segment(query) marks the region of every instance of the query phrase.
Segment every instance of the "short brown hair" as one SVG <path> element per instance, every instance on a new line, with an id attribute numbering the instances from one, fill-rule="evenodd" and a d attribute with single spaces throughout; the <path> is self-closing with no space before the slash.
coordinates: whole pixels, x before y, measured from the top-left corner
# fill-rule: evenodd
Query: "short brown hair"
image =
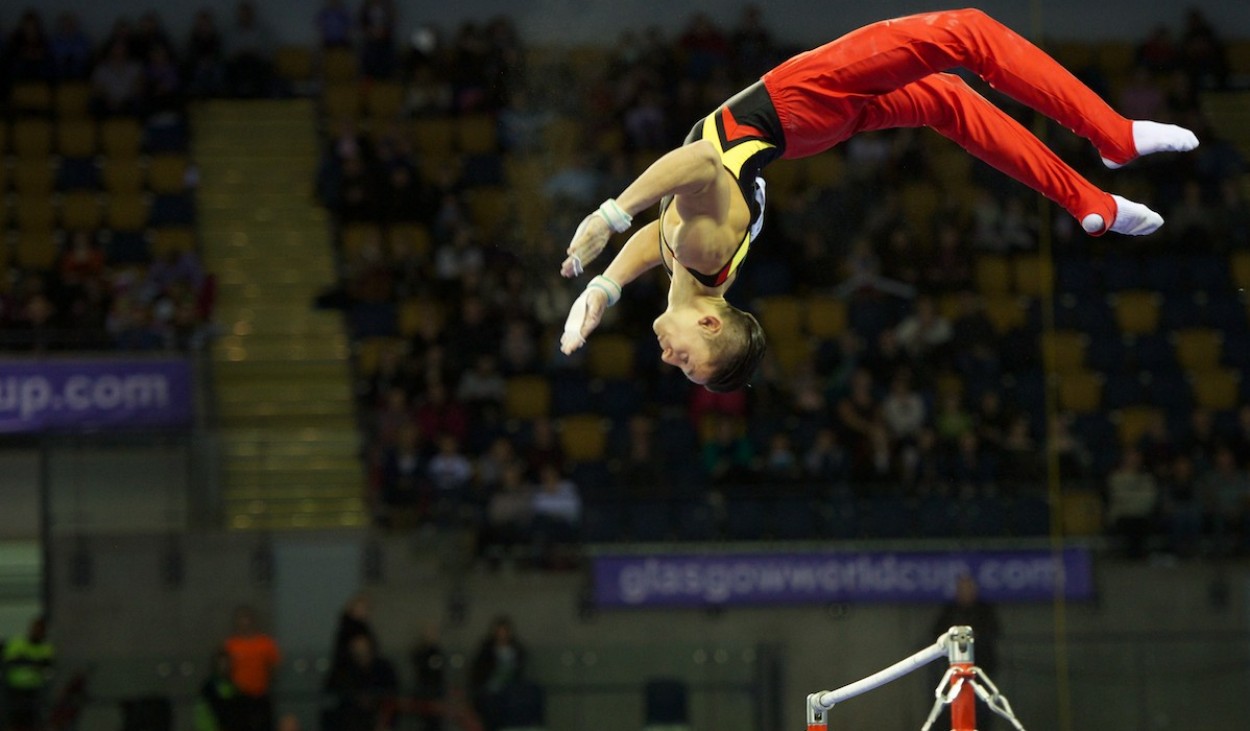
<path id="1" fill-rule="evenodd" d="M 704 387 L 711 391 L 719 393 L 735 391 L 749 384 L 766 352 L 766 339 L 758 320 L 751 314 L 727 304 L 722 309 L 722 333 L 714 342 L 712 349 L 713 359 L 716 363 L 715 370 Z"/>

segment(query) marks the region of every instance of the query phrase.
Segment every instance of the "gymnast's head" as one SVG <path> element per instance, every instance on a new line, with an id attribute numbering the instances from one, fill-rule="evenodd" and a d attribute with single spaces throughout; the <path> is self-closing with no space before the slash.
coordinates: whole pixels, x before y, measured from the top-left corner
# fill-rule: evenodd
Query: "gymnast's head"
<path id="1" fill-rule="evenodd" d="M 662 361 L 681 369 L 688 379 L 714 392 L 730 392 L 746 386 L 754 375 L 766 350 L 766 342 L 761 326 L 754 316 L 730 305 L 721 298 L 700 298 L 691 303 L 669 308 L 654 321 L 653 327 L 660 345 Z"/>

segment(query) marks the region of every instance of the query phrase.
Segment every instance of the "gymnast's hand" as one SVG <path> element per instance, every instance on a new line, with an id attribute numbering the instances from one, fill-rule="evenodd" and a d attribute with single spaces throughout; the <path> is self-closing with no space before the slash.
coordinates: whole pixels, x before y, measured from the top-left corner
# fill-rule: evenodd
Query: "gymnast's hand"
<path id="1" fill-rule="evenodd" d="M 599 324 L 609 303 L 608 293 L 601 287 L 589 286 L 575 300 L 570 310 L 560 342 L 561 351 L 566 355 L 570 355 L 584 345 L 587 338 Z"/>
<path id="2" fill-rule="evenodd" d="M 561 266 L 561 274 L 568 279 L 581 275 L 585 269 L 604 249 L 613 232 L 612 228 L 597 210 L 588 215 L 578 227 L 566 252 L 568 256 Z"/>

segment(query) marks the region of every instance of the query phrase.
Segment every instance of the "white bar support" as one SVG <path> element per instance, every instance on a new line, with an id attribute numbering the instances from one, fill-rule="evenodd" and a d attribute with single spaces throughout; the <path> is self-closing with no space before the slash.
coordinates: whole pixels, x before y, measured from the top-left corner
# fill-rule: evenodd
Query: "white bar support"
<path id="1" fill-rule="evenodd" d="M 880 671 L 855 682 L 834 690 L 809 694 L 809 711 L 827 711 L 837 704 L 886 684 L 938 659 L 950 656 L 952 648 L 965 649 L 966 639 L 970 639 L 971 631 L 966 627 L 952 627 L 948 632 L 939 637 L 934 644 Z"/>

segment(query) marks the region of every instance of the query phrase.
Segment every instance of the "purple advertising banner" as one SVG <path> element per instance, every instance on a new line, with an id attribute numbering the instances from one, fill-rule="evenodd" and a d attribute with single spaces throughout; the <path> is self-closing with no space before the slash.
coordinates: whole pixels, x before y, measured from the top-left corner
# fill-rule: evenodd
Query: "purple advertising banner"
<path id="1" fill-rule="evenodd" d="M 152 360 L 67 360 L 0 360 L 0 433 L 31 433 L 50 430 L 180 426 L 190 423 L 192 413 L 192 377 L 188 361 L 172 359 Z"/>
<path id="2" fill-rule="evenodd" d="M 1067 600 L 1079 600 L 1093 598 L 1092 562 L 1087 550 L 1069 547 L 1057 555 L 1047 550 L 928 552 L 857 551 L 851 552 L 692 554 L 596 556 L 594 563 L 595 599 L 599 607 L 705 607 L 711 605 L 791 605 L 837 603 L 942 603 L 952 599 L 957 578 L 965 574 L 973 576 L 980 586 L 980 597 L 993 602 L 1047 602 L 1053 599 L 1059 583 Z"/>

